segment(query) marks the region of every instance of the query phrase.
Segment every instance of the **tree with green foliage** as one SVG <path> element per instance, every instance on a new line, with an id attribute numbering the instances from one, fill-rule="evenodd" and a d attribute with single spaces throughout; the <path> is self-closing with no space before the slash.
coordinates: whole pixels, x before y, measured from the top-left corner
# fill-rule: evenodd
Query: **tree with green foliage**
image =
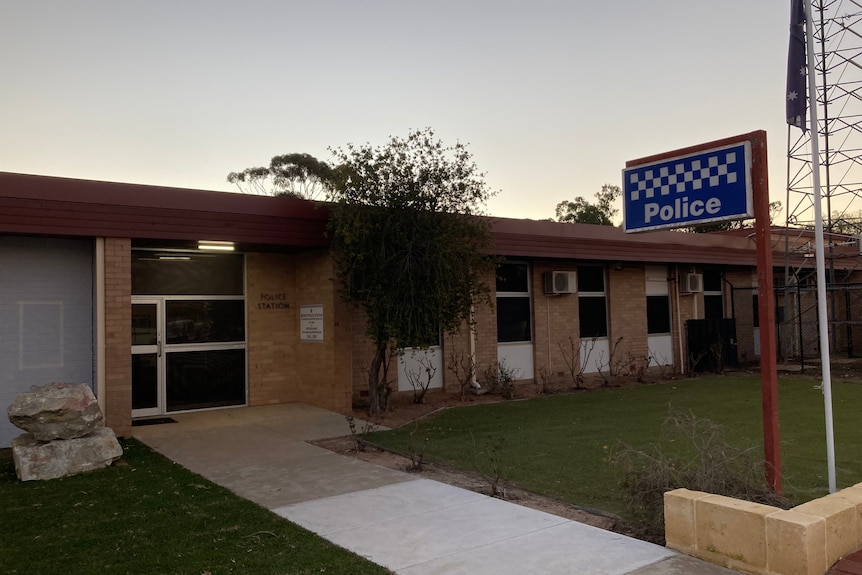
<path id="1" fill-rule="evenodd" d="M 311 200 L 321 198 L 327 193 L 338 180 L 340 175 L 340 168 L 318 159 L 311 155 L 303 153 L 291 153 L 273 157 L 268 167 L 254 167 L 228 174 L 227 181 L 236 185 L 242 192 L 267 195 L 297 197 Z"/>
<path id="2" fill-rule="evenodd" d="M 849 212 L 845 211 L 833 211 L 828 222 L 824 222 L 824 231 L 835 233 L 851 235 L 858 235 L 862 234 L 862 210 L 858 210 L 854 212 Z"/>
<path id="3" fill-rule="evenodd" d="M 403 348 L 436 345 L 442 333 L 456 332 L 470 318 L 473 305 L 489 301 L 490 290 L 484 279 L 492 275 L 490 222 L 480 217 L 484 203 L 492 196 L 465 145 L 444 146 L 431 129 L 411 131 L 406 138 L 391 137 L 387 144 L 376 148 L 368 144 L 332 150 L 346 177 L 333 190 L 329 230 L 343 299 L 365 312 L 367 333 L 376 347 L 368 371 L 370 412 L 375 415 L 387 410 L 391 388 L 388 375 L 390 361 Z"/>
<path id="4" fill-rule="evenodd" d="M 556 217 L 558 222 L 581 223 L 604 225 L 614 225 L 613 219 L 619 211 L 614 204 L 621 196 L 621 190 L 619 186 L 604 183 L 600 192 L 595 193 L 596 203 L 592 204 L 579 195 L 574 201 L 566 200 L 557 204 L 556 209 Z"/>

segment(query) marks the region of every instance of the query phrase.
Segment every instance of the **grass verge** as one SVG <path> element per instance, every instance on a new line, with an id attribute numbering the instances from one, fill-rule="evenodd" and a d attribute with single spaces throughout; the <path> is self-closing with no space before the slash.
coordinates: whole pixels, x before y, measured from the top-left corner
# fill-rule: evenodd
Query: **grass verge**
<path id="1" fill-rule="evenodd" d="M 586 507 L 623 515 L 625 507 L 619 474 L 611 462 L 614 451 L 621 445 L 642 446 L 657 444 L 673 453 L 673 439 L 662 435 L 662 424 L 671 410 L 689 412 L 725 426 L 728 442 L 743 449 L 753 447 L 762 450 L 763 437 L 760 377 L 718 376 L 628 388 L 605 389 L 582 393 L 452 409 L 421 422 L 417 430 L 413 425 L 391 431 L 372 433 L 369 441 L 407 453 L 411 442 L 423 441 L 426 460 L 445 463 L 466 470 L 474 470 L 479 466 L 499 468 L 505 480 L 518 487 Z M 779 403 L 785 494 L 796 504 L 818 497 L 827 492 L 823 395 L 812 380 L 782 379 L 779 383 Z M 862 384 L 837 382 L 833 389 L 838 487 L 862 482 L 862 434 L 858 433 L 862 400 Z M 495 461 L 488 461 L 488 453 L 493 452 Z M 503 446 L 493 451 L 487 446 Z"/>
<path id="2" fill-rule="evenodd" d="M 0 450 L 0 523 L 3 527 L 0 542 L 0 572 L 7 574 L 178 574 L 201 575 L 243 574 L 386 574 L 391 572 L 340 548 L 164 458 L 137 441 L 123 441 L 124 457 L 110 468 L 72 477 L 40 482 L 20 482 L 16 478 L 10 449 Z"/>

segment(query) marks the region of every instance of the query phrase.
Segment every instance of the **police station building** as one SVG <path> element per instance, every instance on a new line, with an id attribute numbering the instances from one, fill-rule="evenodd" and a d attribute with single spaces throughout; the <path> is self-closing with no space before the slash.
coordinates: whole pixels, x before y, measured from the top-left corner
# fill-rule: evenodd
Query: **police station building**
<path id="1" fill-rule="evenodd" d="M 301 402 L 344 413 L 365 396 L 365 372 L 372 353 L 361 313 L 340 300 L 325 229 L 328 213 L 326 207 L 304 200 L 5 173 L 0 173 L 0 407 L 31 386 L 57 381 L 91 384 L 115 433 L 129 436 L 133 421 L 193 410 Z M 583 373 L 635 374 L 647 369 L 686 372 L 690 363 L 685 323 L 690 319 L 734 317 L 738 352 L 753 360 L 757 354 L 755 319 L 750 305 L 731 310 L 728 289 L 756 286 L 754 242 L 746 237 L 661 231 L 630 235 L 614 227 L 499 218 L 492 220 L 496 254 L 503 258 L 492 285 L 494 305 L 476 309 L 474 324 L 441 338 L 440 345 L 401 359 L 395 384 L 399 391 L 410 392 L 410 362 L 430 362 L 436 367 L 432 387 L 458 392 L 460 382 L 447 367 L 451 359 L 475 356 L 480 371 L 502 363 L 524 384 L 556 383 L 564 389 L 571 378 L 573 356 Z M 0 422 L 0 447 L 7 446 L 18 433 L 4 417 Z"/>

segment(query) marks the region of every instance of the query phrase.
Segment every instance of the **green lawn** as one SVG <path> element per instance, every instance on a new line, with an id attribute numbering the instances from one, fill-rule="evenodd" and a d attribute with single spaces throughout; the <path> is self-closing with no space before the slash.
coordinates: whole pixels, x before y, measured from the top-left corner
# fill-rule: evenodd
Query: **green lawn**
<path id="1" fill-rule="evenodd" d="M 763 441 L 760 379 L 756 377 L 716 376 L 628 388 L 604 389 L 581 393 L 451 409 L 422 422 L 418 428 L 412 424 L 397 430 L 372 434 L 370 441 L 400 451 L 408 451 L 410 443 L 425 446 L 426 460 L 444 462 L 466 470 L 476 470 L 476 452 L 497 445 L 505 479 L 522 488 L 583 506 L 620 514 L 624 511 L 617 470 L 610 462 L 612 452 L 622 444 L 642 446 L 658 441 L 667 449 L 675 449 L 662 434 L 662 424 L 671 409 L 688 411 L 726 426 L 729 443 L 742 448 L 756 446 L 761 455 Z M 826 494 L 827 478 L 823 397 L 813 380 L 783 379 L 779 382 L 780 430 L 785 492 L 795 504 Z M 833 385 L 838 488 L 862 482 L 862 384 L 841 382 Z"/>
<path id="2" fill-rule="evenodd" d="M 126 441 L 124 458 L 110 468 L 68 478 L 39 482 L 19 482 L 15 476 L 10 449 L 0 450 L 0 573 L 7 574 L 163 574 L 215 575 L 228 574 L 383 574 L 391 572 L 358 557 L 171 462 L 136 441 Z"/>

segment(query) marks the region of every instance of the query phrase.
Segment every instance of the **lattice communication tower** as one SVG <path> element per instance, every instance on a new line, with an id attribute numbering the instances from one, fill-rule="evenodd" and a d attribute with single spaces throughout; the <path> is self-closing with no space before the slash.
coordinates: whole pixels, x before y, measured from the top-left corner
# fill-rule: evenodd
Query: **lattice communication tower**
<path id="1" fill-rule="evenodd" d="M 819 368 L 818 322 L 816 284 L 813 267 L 814 255 L 815 198 L 812 174 L 812 138 L 819 138 L 821 211 L 824 234 L 828 324 L 831 370 L 847 369 L 857 376 L 862 369 L 862 284 L 851 282 L 857 276 L 853 272 L 862 269 L 862 0 L 812 0 L 813 48 L 815 63 L 816 102 L 809 102 L 809 110 L 816 105 L 818 120 L 817 132 L 802 132 L 798 127 L 789 126 L 787 141 L 787 199 L 785 207 L 787 232 L 784 236 L 786 249 L 784 283 L 775 293 L 783 311 L 779 321 L 780 361 L 788 365 L 798 360 L 798 369 Z M 807 264 L 799 265 L 800 255 Z"/>
<path id="2" fill-rule="evenodd" d="M 811 138 L 818 137 L 821 167 L 820 178 L 822 202 L 821 206 L 824 231 L 857 235 L 862 235 L 862 0 L 812 0 L 812 16 L 814 31 L 815 75 L 817 87 L 816 103 L 818 114 L 817 135 L 790 126 L 788 133 L 786 225 L 791 228 L 810 231 L 814 226 L 814 192 L 812 179 Z"/>

